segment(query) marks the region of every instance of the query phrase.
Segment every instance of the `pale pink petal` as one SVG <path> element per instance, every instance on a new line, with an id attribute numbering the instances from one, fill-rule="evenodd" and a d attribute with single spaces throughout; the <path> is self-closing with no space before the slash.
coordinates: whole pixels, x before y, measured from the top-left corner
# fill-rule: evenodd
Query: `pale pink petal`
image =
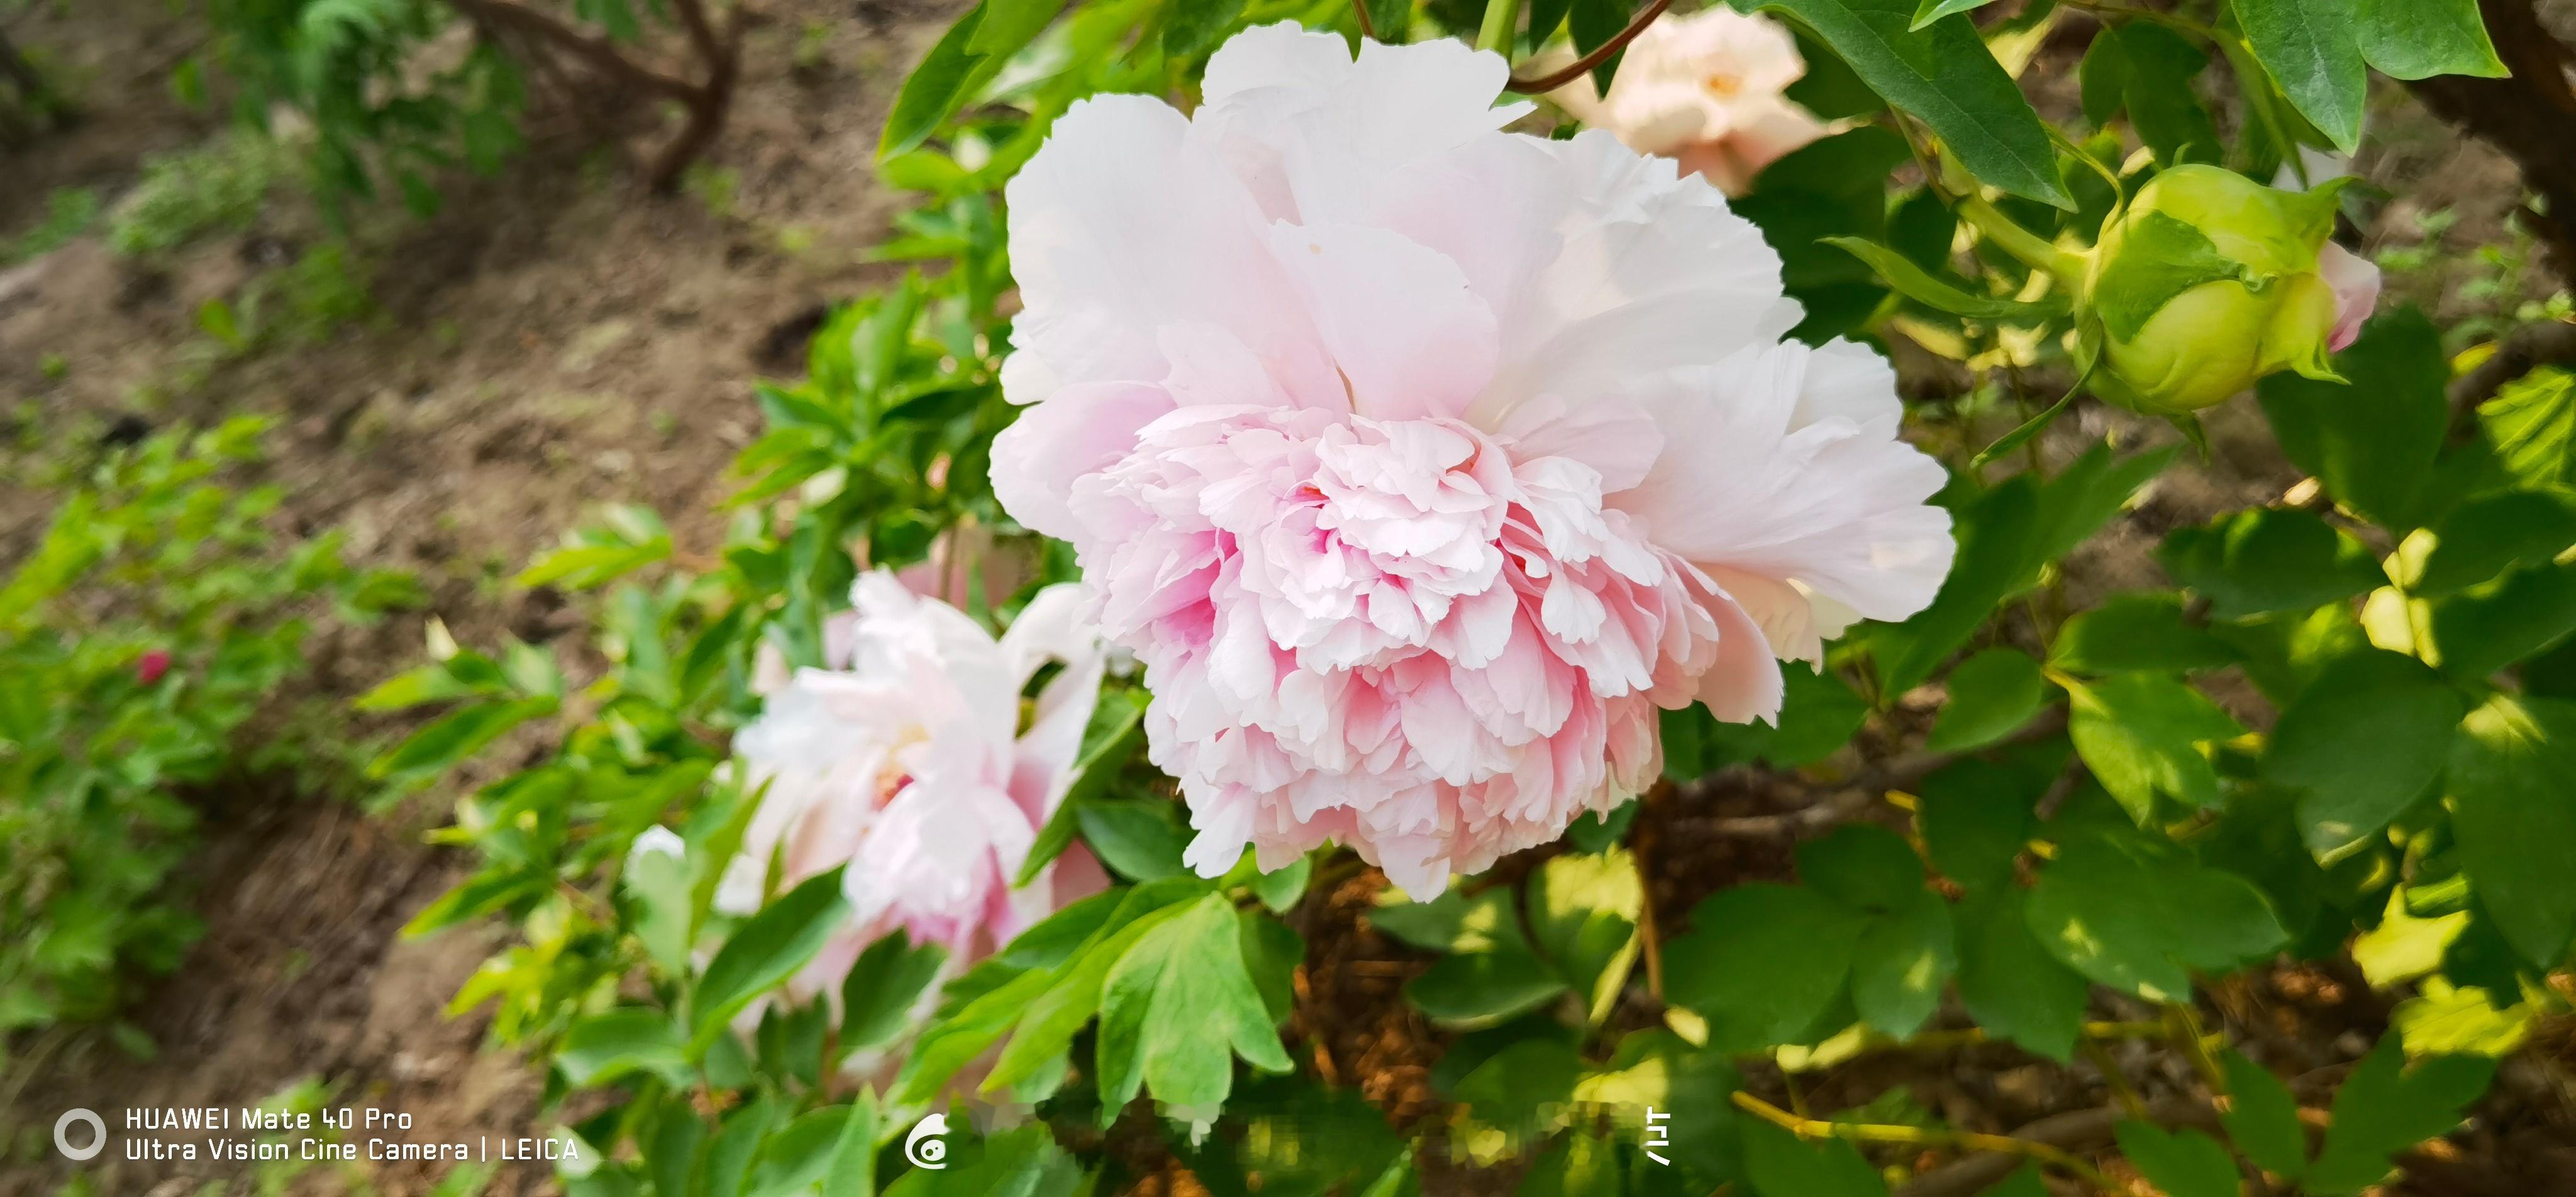
<path id="1" fill-rule="evenodd" d="M 2375 310 L 2383 285 L 2382 271 L 2375 263 L 2329 240 L 2320 253 L 2320 273 L 2334 293 L 2336 300 L 2336 320 L 2329 342 L 2329 350 L 2340 353 L 2358 339 L 2365 324 Z"/>
<path id="2" fill-rule="evenodd" d="M 1275 225 L 1270 242 L 1339 368 L 1349 391 L 1353 411 L 1382 420 L 1454 415 L 1464 410 L 1490 379 L 1497 351 L 1494 314 L 1471 292 L 1464 276 L 1452 261 L 1395 233 L 1359 225 Z"/>

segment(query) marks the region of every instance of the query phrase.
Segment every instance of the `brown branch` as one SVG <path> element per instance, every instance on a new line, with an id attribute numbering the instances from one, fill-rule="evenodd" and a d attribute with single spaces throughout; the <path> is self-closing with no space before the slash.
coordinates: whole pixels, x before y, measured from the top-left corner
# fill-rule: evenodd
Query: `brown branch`
<path id="1" fill-rule="evenodd" d="M 1971 1197 L 1995 1185 L 2022 1165 L 2024 1155 L 1991 1154 L 1968 1157 L 1925 1173 L 1898 1189 L 1893 1197 Z M 2112 1143 L 2114 1127 L 2128 1116 L 2123 1110 L 2107 1108 L 2056 1115 L 2036 1121 L 2013 1132 L 2010 1139 L 2072 1153 L 2097 1150 Z M 2216 1111 L 2203 1102 L 2180 1100 L 2156 1103 L 2145 1110 L 2150 1120 L 2164 1127 L 2218 1128 Z"/>
<path id="2" fill-rule="evenodd" d="M 1377 35 L 1373 25 L 1373 21 L 1367 9 L 1367 0 L 1352 0 L 1352 7 L 1359 31 L 1364 39 L 1377 40 Z"/>
<path id="3" fill-rule="evenodd" d="M 2481 0 L 2480 6 L 2495 50 L 2512 74 L 2506 79 L 2443 75 L 2407 85 L 2434 113 L 2501 149 L 2519 165 L 2527 188 L 2545 200 L 2546 212 L 2524 208 L 2524 220 L 2545 244 L 2552 264 L 2562 279 L 2576 280 L 2576 89 L 2571 89 L 2566 68 L 2576 57 L 2541 22 L 2532 0 Z"/>
<path id="4" fill-rule="evenodd" d="M 2471 438 L 2475 431 L 2477 408 L 2497 395 L 2503 387 L 2541 367 L 2576 365 L 2576 323 L 2552 321 L 2525 325 L 2503 338 L 2484 361 L 2452 382 L 2448 391 L 2451 443 L 2458 444 Z"/>
<path id="5" fill-rule="evenodd" d="M 1715 820 L 1709 828 L 1717 834 L 1735 837 L 1769 838 L 1823 828 L 1860 815 L 1889 790 L 1910 790 L 1928 776 L 1964 758 L 1984 752 L 2039 743 L 2063 734 L 2067 725 L 2068 710 L 2063 705 L 2042 713 L 2025 727 L 1999 742 L 1962 753 L 1916 751 L 1863 771 L 1841 784 L 1827 797 L 1808 806 L 1775 814 Z"/>
<path id="6" fill-rule="evenodd" d="M 692 104 L 702 89 L 687 81 L 651 70 L 622 56 L 607 37 L 586 35 L 546 14 L 506 0 L 450 0 L 462 13 L 492 26 L 514 29 L 563 51 L 620 82 L 642 90 L 658 92 Z"/>
<path id="7" fill-rule="evenodd" d="M 1671 0 L 1655 0 L 1637 14 L 1626 27 L 1608 41 L 1561 70 L 1533 79 L 1512 78 L 1505 83 L 1508 90 L 1523 94 L 1541 94 L 1552 91 L 1578 79 L 1617 53 L 1638 36 L 1669 7 Z"/>

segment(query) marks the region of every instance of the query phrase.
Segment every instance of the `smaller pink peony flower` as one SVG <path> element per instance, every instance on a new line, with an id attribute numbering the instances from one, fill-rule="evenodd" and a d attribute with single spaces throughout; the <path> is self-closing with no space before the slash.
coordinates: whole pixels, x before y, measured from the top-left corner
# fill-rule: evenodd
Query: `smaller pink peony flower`
<path id="1" fill-rule="evenodd" d="M 2332 352 L 2341 352 L 2357 340 L 2365 324 L 2375 310 L 2383 285 L 2382 272 L 2376 264 L 2329 240 L 2320 252 L 2319 272 L 2333 292 L 2336 303 L 2335 323 L 2328 344 Z"/>
<path id="2" fill-rule="evenodd" d="M 947 948 L 953 973 L 1065 904 L 1104 887 L 1107 879 L 1089 855 L 1073 848 L 1024 888 L 1011 886 L 1044 823 L 1065 795 L 1102 679 L 1106 650 L 1080 616 L 1080 597 L 1070 585 L 1041 590 L 998 642 L 956 607 L 911 593 L 888 571 L 874 571 L 854 586 L 854 611 L 827 644 L 827 668 L 799 670 L 769 697 L 761 718 L 738 732 L 733 749 L 746 785 L 767 789 L 715 897 L 718 910 L 744 915 L 761 907 L 773 866 L 781 889 L 841 865 L 853 920 L 786 988 L 798 1000 L 832 995 L 862 950 L 893 930 Z M 1040 693 L 1023 728 L 1022 689 L 1051 660 L 1064 666 Z"/>
<path id="3" fill-rule="evenodd" d="M 137 661 L 136 674 L 139 683 L 147 686 L 155 684 L 165 676 L 172 663 L 172 655 L 167 649 L 153 649 L 145 652 Z"/>
<path id="4" fill-rule="evenodd" d="M 1549 98 L 1589 126 L 1606 130 L 1640 153 L 1674 158 L 1685 173 L 1698 173 L 1731 197 L 1746 193 L 1762 170 L 1781 157 L 1822 137 L 1827 127 L 1781 93 L 1806 73 L 1792 36 L 1775 21 L 1717 6 L 1686 16 L 1665 15 L 1654 22 L 1626 50 L 1606 98 L 1596 94 L 1589 74 L 1551 93 Z"/>

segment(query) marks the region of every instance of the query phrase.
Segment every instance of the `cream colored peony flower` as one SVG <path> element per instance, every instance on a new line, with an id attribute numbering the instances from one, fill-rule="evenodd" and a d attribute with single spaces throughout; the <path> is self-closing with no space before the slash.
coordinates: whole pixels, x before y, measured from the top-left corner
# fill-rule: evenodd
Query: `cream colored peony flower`
<path id="1" fill-rule="evenodd" d="M 1607 97 L 1598 96 L 1589 73 L 1548 96 L 1589 127 L 1607 130 L 1639 153 L 1675 158 L 1684 172 L 1700 174 L 1729 196 L 1744 194 L 1765 166 L 1824 135 L 1827 127 L 1781 94 L 1806 71 L 1791 34 L 1769 18 L 1742 14 L 1720 4 L 1688 16 L 1663 15 L 1627 46 Z M 1560 65 L 1573 61 L 1569 53 L 1554 58 Z"/>

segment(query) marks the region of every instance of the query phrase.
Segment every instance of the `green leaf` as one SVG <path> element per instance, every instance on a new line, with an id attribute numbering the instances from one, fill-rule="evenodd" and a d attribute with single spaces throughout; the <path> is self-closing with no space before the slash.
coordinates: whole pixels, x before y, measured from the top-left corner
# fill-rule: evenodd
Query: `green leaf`
<path id="1" fill-rule="evenodd" d="M 353 701 L 354 709 L 365 712 L 395 711 L 434 702 L 491 692 L 495 688 L 461 679 L 449 668 L 450 662 L 424 664 L 387 680 Z"/>
<path id="2" fill-rule="evenodd" d="M 1940 873 L 1974 893 L 2010 886 L 2016 876 L 2016 863 L 2035 828 L 2034 806 L 2046 782 L 2035 785 L 2027 774 L 1972 758 L 1958 762 L 1928 776 L 1918 787 L 1917 817 L 1930 861 Z"/>
<path id="3" fill-rule="evenodd" d="M 2322 861 L 2339 857 L 2430 792 L 2441 772 L 2465 704 L 2437 673 L 2414 658 L 2375 649 L 2338 659 L 2279 717 L 2261 765 L 2266 780 L 2302 791 L 2299 808 L 2302 836 L 2309 850 Z"/>
<path id="4" fill-rule="evenodd" d="M 577 1088 L 600 1086 L 637 1071 L 654 1073 L 675 1084 L 684 1083 L 691 1072 L 684 1039 L 665 1011 L 630 1006 L 582 1018 L 568 1029 L 553 1062 L 568 1083 Z"/>
<path id="5" fill-rule="evenodd" d="M 2555 489 L 2502 491 L 2467 500 L 2441 517 L 2429 531 L 2416 534 L 2430 541 L 2419 553 L 2400 551 L 2399 560 L 2415 557 L 2418 568 L 2399 580 L 2411 596 L 2433 599 L 2492 580 L 2518 566 L 2543 567 L 2576 541 L 2576 492 Z M 2415 549 L 2412 537 L 2405 550 Z"/>
<path id="6" fill-rule="evenodd" d="M 1502 887 L 1468 898 L 1452 893 L 1433 903 L 1387 907 L 1371 914 L 1373 924 L 1420 946 L 1435 946 L 1434 937 L 1444 939 L 1447 955 L 1404 987 L 1405 996 L 1433 1020 L 1465 1029 L 1494 1025 L 1547 1003 L 1568 989 L 1566 978 L 1537 954 L 1523 934 L 1510 889 Z"/>
<path id="7" fill-rule="evenodd" d="M 2014 194 L 2070 210 L 2075 204 L 2058 179 L 2056 153 L 2046 128 L 2010 76 L 1986 48 L 1975 27 L 1962 15 L 1945 16 L 1916 31 L 1917 0 L 1732 0 L 1741 11 L 1761 9 L 1786 13 L 1821 37 L 1878 95 L 1927 123 L 1965 168 L 1982 180 Z"/>
<path id="8" fill-rule="evenodd" d="M 2444 74 L 2500 78 L 2510 73 L 2498 58 L 2488 35 L 2476 0 L 2358 0 L 2358 35 L 2362 53 L 2371 66 L 2396 79 L 2419 80 Z"/>
<path id="9" fill-rule="evenodd" d="M 1578 56 L 1589 53 L 1608 42 L 1625 28 L 1631 18 L 1636 0 L 1572 0 L 1568 18 L 1568 31 Z M 1608 57 L 1590 73 L 1597 93 L 1606 95 L 1625 50 Z"/>
<path id="10" fill-rule="evenodd" d="M 1798 877 L 1804 884 L 1862 914 L 1882 914 L 1906 909 L 1918 895 L 1925 894 L 1922 863 L 1902 836 L 1876 824 L 1854 824 L 1835 829 L 1824 837 L 1799 845 L 1795 852 Z"/>
<path id="11" fill-rule="evenodd" d="M 852 1116 L 851 1110 L 834 1104 L 805 1112 L 774 1133 L 761 1145 L 744 1190 L 745 1197 L 794 1197 L 811 1192 L 827 1176 Z"/>
<path id="12" fill-rule="evenodd" d="M 1636 934 L 1645 892 L 1634 856 L 1617 847 L 1601 854 L 1562 854 L 1543 863 L 1529 882 L 1527 901 L 1530 931 L 1537 945 L 1576 992 L 1586 998 L 1587 1013 L 1594 1022 L 1607 1016 L 1621 991 L 1637 953 Z"/>
<path id="13" fill-rule="evenodd" d="M 1223 895 L 1211 894 L 1145 936 L 1110 969 L 1101 999 L 1102 1020 L 1097 1042 L 1098 1083 L 1104 1105 L 1114 1110 L 1133 1098 L 1140 1083 L 1160 1104 L 1210 1110 L 1221 1104 L 1233 1089 L 1233 1059 L 1237 1054 L 1257 1069 L 1280 1074 L 1292 1070 L 1269 1012 L 1245 965 L 1241 924 L 1232 905 Z"/>
<path id="14" fill-rule="evenodd" d="M 905 80 L 892 107 L 877 150 L 879 159 L 890 158 L 918 147 L 962 103 L 969 77 L 982 57 L 967 49 L 986 15 L 986 5 L 978 3 L 953 25 Z"/>
<path id="15" fill-rule="evenodd" d="M 1313 860 L 1312 856 L 1299 856 L 1291 864 L 1262 874 L 1252 884 L 1251 889 L 1257 899 L 1271 912 L 1283 914 L 1302 901 L 1311 877 Z"/>
<path id="16" fill-rule="evenodd" d="M 1747 1170 L 1754 1189 L 1762 1197 L 1886 1197 L 1888 1187 L 1875 1170 L 1852 1144 L 1836 1139 L 1812 1145 L 1787 1131 L 1770 1123 L 1747 1120 L 1744 1125 Z"/>
<path id="17" fill-rule="evenodd" d="M 2115 1127 L 2115 1135 L 2121 1151 L 2165 1197 L 2241 1197 L 2242 1181 L 2235 1164 L 2224 1147 L 2204 1133 L 2190 1129 L 2168 1132 L 2150 1123 L 2124 1120 Z"/>
<path id="18" fill-rule="evenodd" d="M 2214 615 L 2229 619 L 2270 612 L 2303 610 L 2368 592 L 2387 583 L 2376 559 L 2360 541 L 2305 509 L 2259 508 L 2222 515 L 2206 526 L 2181 528 L 2168 535 L 2157 558 L 2177 581 L 2209 599 Z"/>
<path id="19" fill-rule="evenodd" d="M 2033 1163 L 2024 1165 L 2002 1181 L 1982 1193 L 1980 1197 L 2053 1197 L 2043 1179 L 2038 1165 Z"/>
<path id="20" fill-rule="evenodd" d="M 2175 592 L 2120 592 L 2105 597 L 2099 606 L 2076 614 L 2061 626 L 2050 650 L 2050 664 L 2061 671 L 2092 675 L 2131 671 L 2182 672 L 2219 668 L 2235 663 L 2241 654 L 2187 617 L 2183 597 Z"/>
<path id="21" fill-rule="evenodd" d="M 1181 875 L 1188 871 L 1182 859 L 1191 835 L 1176 803 L 1161 799 L 1092 799 L 1080 803 L 1075 813 L 1084 841 L 1105 865 L 1122 876 L 1139 882 Z"/>
<path id="22" fill-rule="evenodd" d="M 2220 1116 L 2236 1148 L 2259 1168 L 2287 1179 L 2296 1180 L 2307 1166 L 2306 1135 L 2300 1119 L 2298 1103 L 2288 1088 L 2269 1071 L 2236 1051 L 2227 1051 L 2221 1059 L 2232 1103 Z"/>
<path id="23" fill-rule="evenodd" d="M 2284 370 L 2258 383 L 2257 397 L 2284 453 L 2338 502 L 2401 533 L 2425 519 L 2437 459 L 2450 417 L 2445 392 L 2451 373 L 2438 330 L 2423 312 L 2409 305 L 2373 318 L 2357 341 L 2337 357 L 2338 370 L 2349 382 L 2312 379 Z"/>
<path id="24" fill-rule="evenodd" d="M 2254 54 L 2297 110 L 2347 154 L 2358 149 L 2367 87 L 2366 70 L 2349 0 L 2230 0 Z"/>
<path id="25" fill-rule="evenodd" d="M 2034 303 L 1972 294 L 1950 282 L 1942 280 L 1908 258 L 1887 247 L 1859 237 L 1837 236 L 1823 238 L 1824 243 L 1843 249 L 1870 265 L 1888 286 L 1907 297 L 1936 310 L 1971 319 L 2000 323 L 2008 322 L 2034 327 L 2069 309 L 2062 295 L 2052 293 L 2050 302 Z"/>
<path id="26" fill-rule="evenodd" d="M 2565 563 L 2519 569 L 2494 582 L 2433 601 L 2429 620 L 2435 663 L 2451 677 L 2480 680 L 2524 658 L 2540 654 L 2576 633 L 2576 559 Z"/>
<path id="27" fill-rule="evenodd" d="M 724 1031 L 729 1020 L 752 1002 L 778 986 L 809 962 L 847 919 L 851 910 L 842 893 L 842 869 L 836 868 L 802 882 L 741 924 L 718 950 L 691 995 L 692 1047 L 699 1049 Z"/>
<path id="28" fill-rule="evenodd" d="M 633 906 L 632 931 L 655 963 L 670 976 L 686 975 L 695 930 L 688 863 L 683 853 L 653 849 L 649 842 L 643 849 L 631 851 L 619 878 L 619 886 Z"/>
<path id="29" fill-rule="evenodd" d="M 1915 1034 L 1937 1009 L 1943 992 L 1957 968 L 1954 927 L 1949 905 L 1937 896 L 1920 889 L 1904 908 L 1876 919 L 1857 941 L 1851 979 L 1852 994 L 1858 1014 L 1872 1028 L 1901 1039 Z"/>
<path id="30" fill-rule="evenodd" d="M 1925 746 L 1936 752 L 1957 752 L 1981 747 L 2007 737 L 2025 724 L 2046 705 L 2050 690 L 2038 663 L 2025 654 L 2008 648 L 1995 648 L 1978 653 L 1956 667 L 1948 678 L 1949 700 L 1939 713 Z"/>
<path id="31" fill-rule="evenodd" d="M 1061 1074 L 1076 1035 L 1102 1007 L 1103 987 L 1112 969 L 1133 947 L 1189 909 L 1187 901 L 1164 901 L 1145 911 L 1140 903 L 1122 903 L 1122 911 L 1136 915 L 1131 921 L 1105 929 L 1050 973 L 1046 988 L 1015 1012 L 1017 1028 L 982 1085 L 984 1092 L 1003 1092 L 1026 1081 Z M 1192 888 L 1193 897 L 1206 889 L 1203 885 Z"/>
<path id="32" fill-rule="evenodd" d="M 921 995 L 936 980 L 947 957 L 946 947 L 937 943 L 911 944 L 907 933 L 899 929 L 876 940 L 860 954 L 842 983 L 843 1019 L 840 1042 L 843 1052 L 871 1049 L 891 1042 L 910 1026 Z"/>
<path id="33" fill-rule="evenodd" d="M 2484 1093 L 2495 1071 L 2492 1059 L 2454 1056 L 2426 1058 L 2408 1067 L 2395 1035 L 2388 1035 L 2348 1076 L 2338 1094 L 2321 1151 L 2305 1178 L 2304 1191 L 2322 1196 L 2354 1193 L 2379 1183 L 2391 1170 L 2390 1157 L 2423 1141 L 2448 1133 L 2458 1125 L 2466 1107 Z"/>
<path id="34" fill-rule="evenodd" d="M 2140 825 L 2152 819 L 2159 795 L 2193 810 L 2217 805 L 2220 796 L 2217 772 L 2202 745 L 2237 737 L 2244 730 L 2214 703 L 2180 680 L 2156 674 L 2120 674 L 2071 690 L 2070 736 L 2078 752 L 2097 780 Z"/>
<path id="35" fill-rule="evenodd" d="M 2071 1060 L 2090 994 L 2086 978 L 2055 958 L 2034 934 L 2026 915 L 2026 892 L 2007 887 L 1984 894 L 1974 894 L 1958 910 L 1958 986 L 1963 1006 L 1980 1026 L 2037 1054 L 2062 1062 Z"/>
<path id="36" fill-rule="evenodd" d="M 1072 841 L 1077 829 L 1079 802 L 1100 796 L 1143 741 L 1142 718 L 1148 698 L 1141 690 L 1114 687 L 1103 692 L 1086 729 L 1072 779 L 1059 804 L 1040 831 L 1013 885 L 1017 887 L 1029 885 Z"/>
<path id="37" fill-rule="evenodd" d="M 1969 12 L 1994 2 L 1994 0 L 1921 0 L 1910 26 L 1912 31 L 1919 31 L 1945 16 Z"/>
<path id="38" fill-rule="evenodd" d="M 822 1197 L 874 1197 L 876 1152 L 879 1117 L 873 1092 L 863 1088 L 853 1103 L 835 1146 L 822 1187 Z"/>
<path id="39" fill-rule="evenodd" d="M 1244 0 L 1176 0 L 1164 8 L 1163 47 L 1166 57 L 1177 60 L 1198 56 L 1212 49 L 1243 12 Z"/>
<path id="40" fill-rule="evenodd" d="M 462 707 L 428 725 L 369 764 L 368 775 L 397 786 L 418 784 L 465 760 L 502 735 L 526 721 L 554 713 L 558 705 L 552 698 L 536 697 L 513 700 L 481 702 Z"/>
<path id="41" fill-rule="evenodd" d="M 1724 890 L 1703 901 L 1692 913 L 1689 932 L 1675 939 L 1665 951 L 1667 999 L 1702 1016 L 1708 1023 L 1708 1047 L 1727 1053 L 1751 1052 L 1795 1041 L 1815 1023 L 1843 990 L 1866 918 L 1810 889 L 1755 882 Z"/>
<path id="42" fill-rule="evenodd" d="M 2506 473 L 2528 488 L 2576 487 L 2576 376 L 2557 368 L 2541 368 L 2507 385 L 2478 409 L 2480 424 Z"/>
<path id="43" fill-rule="evenodd" d="M 2462 861 L 2482 906 L 2522 957 L 2546 970 L 2560 965 L 2576 937 L 2576 784 L 2576 702 L 2498 694 L 2462 720 L 2450 751 L 2448 787 Z"/>
<path id="44" fill-rule="evenodd" d="M 770 1097 L 759 1097 L 726 1116 L 721 1127 L 705 1147 L 694 1167 L 690 1191 L 708 1197 L 736 1197 L 741 1193 L 759 1147 L 777 1121 L 778 1112 Z"/>
<path id="45" fill-rule="evenodd" d="M 2240 877 L 2201 865 L 2160 835 L 2107 828 L 2082 828 L 2060 839 L 2058 857 L 2043 871 L 2029 895 L 2027 915 L 2031 929 L 2051 953 L 2092 980 L 2152 1001 L 2184 1000 L 2191 992 L 2191 970 L 2228 970 L 2282 947 L 2288 938 L 2263 895 Z"/>
<path id="46" fill-rule="evenodd" d="M 2088 115 L 2100 126 L 2108 112 L 2096 117 L 2093 74 L 2097 54 L 2119 64 L 2109 85 L 2118 88 L 2118 106 L 2125 108 L 2140 140 L 2150 147 L 2159 163 L 2169 166 L 2187 162 L 2218 162 L 2224 150 L 2213 118 L 2198 96 L 2194 80 L 2209 66 L 2208 54 L 2168 27 L 2146 21 L 2133 21 L 2098 33 L 2084 64 Z"/>

